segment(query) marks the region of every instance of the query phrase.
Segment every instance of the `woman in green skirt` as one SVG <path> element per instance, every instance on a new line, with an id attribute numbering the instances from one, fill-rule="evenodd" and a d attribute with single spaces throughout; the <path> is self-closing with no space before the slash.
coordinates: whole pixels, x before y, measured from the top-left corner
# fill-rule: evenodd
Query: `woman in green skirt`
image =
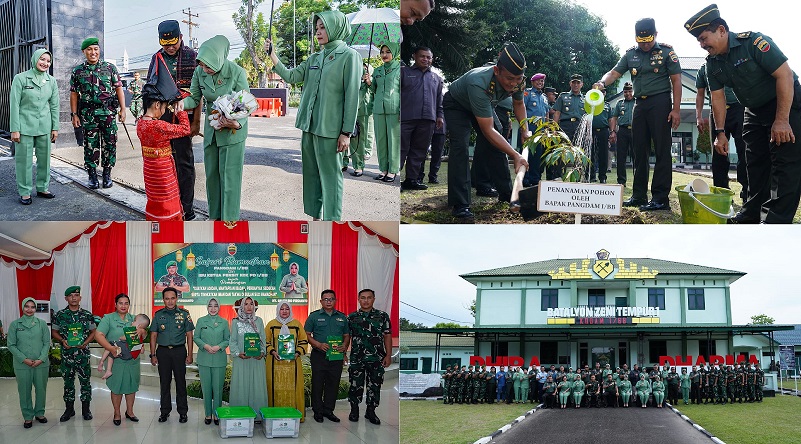
<path id="1" fill-rule="evenodd" d="M 136 393 L 139 389 L 140 379 L 140 359 L 138 355 L 130 360 L 115 359 L 112 375 L 106 380 L 106 384 L 110 391 L 113 408 L 113 423 L 118 427 L 121 423 L 121 413 L 120 408 L 123 395 L 125 395 L 126 408 L 125 417 L 134 423 L 139 421 L 133 410 Z M 129 313 L 130 299 L 126 294 L 121 293 L 115 297 L 115 311 L 104 316 L 97 328 L 95 339 L 101 346 L 110 352 L 112 356 L 116 356 L 118 348 L 112 343 L 125 335 L 124 329 L 132 326 L 135 316 Z"/>
<path id="2" fill-rule="evenodd" d="M 204 402 L 205 414 L 205 424 L 209 425 L 214 418 L 215 425 L 219 424 L 219 420 L 216 416 L 216 408 L 220 407 L 222 402 L 222 395 L 227 362 L 226 348 L 228 347 L 230 337 L 229 322 L 219 316 L 219 304 L 216 298 L 211 298 L 207 305 L 208 315 L 199 318 L 196 324 L 193 340 L 198 347 L 197 362 Z"/>
<path id="3" fill-rule="evenodd" d="M 36 309 L 36 304 L 33 298 L 28 297 L 23 300 L 22 307 L 23 316 L 12 322 L 9 327 L 7 346 L 12 355 L 13 366 L 18 388 L 20 406 L 24 421 L 24 428 L 32 428 L 34 416 L 39 423 L 48 423 L 45 414 L 46 391 L 49 369 L 50 330 L 45 321 L 34 316 Z M 36 395 L 34 405 L 31 395 L 31 388 L 35 389 Z"/>

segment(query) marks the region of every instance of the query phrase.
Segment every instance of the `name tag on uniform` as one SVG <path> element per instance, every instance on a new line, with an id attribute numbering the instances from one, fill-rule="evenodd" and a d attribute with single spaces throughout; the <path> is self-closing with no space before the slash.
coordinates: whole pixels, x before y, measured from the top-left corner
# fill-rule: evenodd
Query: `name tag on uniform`
<path id="1" fill-rule="evenodd" d="M 24 86 L 24 89 L 34 89 L 34 87 L 30 86 Z"/>
<path id="2" fill-rule="evenodd" d="M 313 65 L 308 68 L 310 69 L 319 69 L 319 66 L 317 65 Z"/>

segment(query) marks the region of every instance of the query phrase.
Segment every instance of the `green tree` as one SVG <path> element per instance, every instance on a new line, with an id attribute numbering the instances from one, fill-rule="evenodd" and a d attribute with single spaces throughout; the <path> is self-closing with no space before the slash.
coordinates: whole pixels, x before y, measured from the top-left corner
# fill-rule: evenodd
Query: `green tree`
<path id="1" fill-rule="evenodd" d="M 269 32 L 269 25 L 261 12 L 257 14 L 255 20 L 253 18 L 255 9 L 261 4 L 263 0 L 243 0 L 243 5 L 232 16 L 235 25 L 245 43 L 245 49 L 235 61 L 248 71 L 248 77 L 250 84 L 262 88 L 266 87 L 268 70 L 272 64 L 264 49 L 264 44 Z"/>
<path id="2" fill-rule="evenodd" d="M 441 328 L 445 329 L 446 328 L 450 329 L 469 328 L 468 326 L 464 326 L 457 323 L 451 322 L 442 322 L 435 324 L 433 328 Z"/>
<path id="3" fill-rule="evenodd" d="M 473 317 L 475 319 L 477 312 L 477 308 L 476 299 L 473 299 L 470 306 L 469 305 L 468 309 Z"/>
<path id="4" fill-rule="evenodd" d="M 710 129 L 708 124 L 703 130 L 699 132 L 696 142 L 696 151 L 705 155 L 707 164 L 709 162 L 712 151 L 712 147 L 710 139 Z"/>
<path id="5" fill-rule="evenodd" d="M 426 328 L 424 324 L 420 323 L 413 323 L 408 320 L 405 318 L 401 317 L 399 320 L 399 330 L 404 331 L 408 331 L 414 329 Z"/>
<path id="6" fill-rule="evenodd" d="M 295 24 L 293 36 L 293 2 L 282 2 L 280 7 L 276 7 L 273 25 L 276 38 L 274 46 L 280 59 L 288 67 L 294 67 L 293 60 L 293 53 L 297 56 L 296 60 L 298 65 L 316 50 L 312 44 L 316 45 L 314 38 L 314 26 L 311 22 L 312 14 L 332 9 L 331 0 L 295 0 Z"/>
<path id="7" fill-rule="evenodd" d="M 764 314 L 760 314 L 752 316 L 751 317 L 751 324 L 756 325 L 771 325 L 775 322 L 774 318 Z"/>

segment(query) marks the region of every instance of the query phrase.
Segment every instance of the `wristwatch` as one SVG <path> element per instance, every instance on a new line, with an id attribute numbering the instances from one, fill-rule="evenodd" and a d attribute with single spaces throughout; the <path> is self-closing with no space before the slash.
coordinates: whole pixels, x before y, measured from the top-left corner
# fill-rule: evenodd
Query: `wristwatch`
<path id="1" fill-rule="evenodd" d="M 725 133 L 725 129 L 715 129 L 714 132 L 715 136 L 719 135 L 717 134 Z"/>
<path id="2" fill-rule="evenodd" d="M 350 138 L 351 137 L 352 137 L 353 132 L 349 132 L 341 131 L 340 135 L 344 135 Z"/>
<path id="3" fill-rule="evenodd" d="M 152 353 L 148 356 L 151 358 L 155 357 L 156 355 Z"/>

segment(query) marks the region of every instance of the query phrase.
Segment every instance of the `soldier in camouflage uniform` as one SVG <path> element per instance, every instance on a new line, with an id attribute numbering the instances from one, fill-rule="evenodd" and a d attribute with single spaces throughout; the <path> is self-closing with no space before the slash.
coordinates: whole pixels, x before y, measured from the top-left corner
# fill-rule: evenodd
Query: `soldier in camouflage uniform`
<path id="1" fill-rule="evenodd" d="M 458 368 L 452 377 L 452 380 L 450 390 L 451 394 L 449 404 L 453 404 L 455 402 L 461 405 L 461 393 L 463 382 L 463 374 Z"/>
<path id="2" fill-rule="evenodd" d="M 736 376 L 736 390 L 735 395 L 739 403 L 742 403 L 746 393 L 745 388 L 745 365 L 736 364 L 735 368 Z"/>
<path id="3" fill-rule="evenodd" d="M 84 144 L 84 160 L 89 176 L 89 187 L 93 189 L 99 188 L 96 168 L 100 162 L 103 168 L 103 188 L 110 188 L 113 184 L 110 175 L 116 161 L 117 126 L 114 118 L 119 112 L 119 121 L 124 124 L 125 118 L 124 96 L 122 84 L 115 66 L 100 59 L 100 48 L 97 38 L 91 37 L 83 41 L 81 48 L 86 58 L 85 62 L 73 68 L 70 81 L 70 103 L 72 123 L 75 128 L 82 127 L 85 133 Z M 103 142 L 102 158 L 101 162 L 101 138 Z"/>
<path id="4" fill-rule="evenodd" d="M 720 367 L 716 367 L 713 371 L 713 375 L 715 375 L 715 384 L 713 389 L 715 396 L 715 403 L 726 404 L 726 379 L 725 368 Z"/>
<path id="5" fill-rule="evenodd" d="M 451 381 L 450 379 L 452 371 L 450 365 L 448 365 L 445 372 L 442 377 L 443 379 L 443 403 L 448 405 L 449 397 L 449 390 L 451 385 Z"/>
<path id="6" fill-rule="evenodd" d="M 737 380 L 738 374 L 732 366 L 727 366 L 725 374 L 726 384 L 726 389 L 727 387 L 725 398 L 727 398 L 727 402 L 734 404 L 737 396 L 737 392 L 738 388 Z"/>
<path id="7" fill-rule="evenodd" d="M 80 397 L 82 404 L 82 415 L 84 420 L 91 420 L 90 402 L 92 397 L 90 379 L 91 373 L 89 360 L 91 356 L 87 345 L 94 340 L 96 328 L 95 320 L 92 313 L 80 307 L 81 295 L 79 286 L 71 286 L 64 291 L 67 307 L 55 313 L 51 321 L 52 336 L 62 347 L 62 356 L 60 369 L 64 382 L 64 390 L 63 395 L 66 407 L 64 414 L 60 418 L 60 422 L 65 422 L 75 415 L 74 405 L 75 399 L 75 388 L 74 379 L 77 373 L 80 384 Z M 70 336 L 83 338 L 81 345 L 70 346 L 67 338 Z"/>
<path id="8" fill-rule="evenodd" d="M 484 372 L 483 368 L 477 368 L 474 376 L 473 385 L 473 403 L 476 404 L 480 403 L 483 399 L 483 393 L 485 392 L 486 388 L 484 376 Z"/>
<path id="9" fill-rule="evenodd" d="M 367 389 L 365 418 L 373 424 L 380 425 L 380 420 L 375 414 L 375 408 L 379 405 L 381 386 L 383 382 L 384 369 L 391 364 L 391 356 L 392 342 L 390 318 L 387 313 L 374 308 L 375 294 L 373 290 L 365 289 L 359 292 L 358 298 L 360 309 L 349 315 L 348 319 L 352 341 L 350 357 L 350 364 L 348 369 L 350 386 L 348 399 L 352 408 L 348 419 L 354 422 L 358 421 L 359 409 L 358 405 L 361 401 L 365 385 Z"/>
<path id="10" fill-rule="evenodd" d="M 746 370 L 745 377 L 745 393 L 747 398 L 747 402 L 750 403 L 754 402 L 755 398 L 755 381 L 757 372 L 753 366 L 749 366 Z"/>
<path id="11" fill-rule="evenodd" d="M 142 89 L 145 83 L 140 78 L 140 74 L 135 71 L 133 81 L 129 82 L 128 90 L 132 95 L 130 110 L 135 120 L 134 123 L 136 124 L 139 118 L 143 113 L 143 109 Z"/>
<path id="12" fill-rule="evenodd" d="M 759 366 L 757 366 L 755 372 L 756 372 L 755 377 L 754 392 L 755 390 L 755 400 L 761 403 L 763 399 L 763 386 L 765 381 L 764 370 Z"/>

